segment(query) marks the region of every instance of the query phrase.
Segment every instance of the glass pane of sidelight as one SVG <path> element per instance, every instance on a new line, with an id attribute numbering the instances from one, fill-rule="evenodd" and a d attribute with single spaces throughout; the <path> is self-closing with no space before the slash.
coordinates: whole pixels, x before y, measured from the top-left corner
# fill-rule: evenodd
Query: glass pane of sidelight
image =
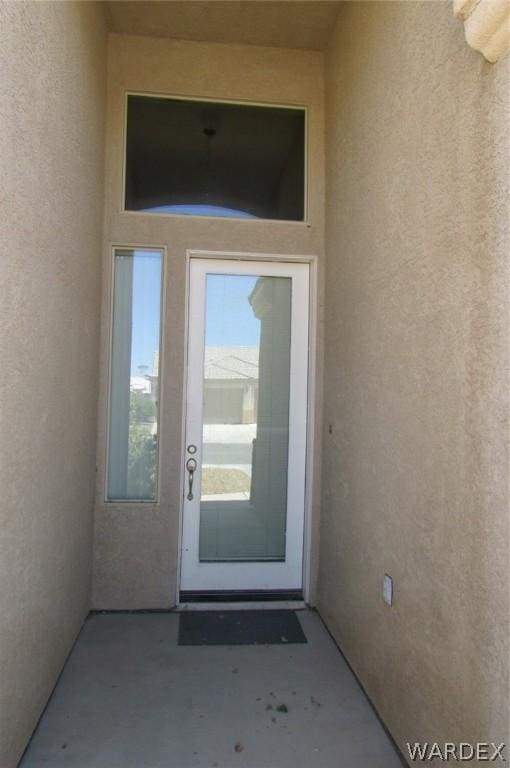
<path id="1" fill-rule="evenodd" d="M 113 306 L 108 454 L 107 500 L 155 501 L 157 493 L 159 363 L 161 325 L 161 303 L 163 258 L 161 251 L 116 249 L 114 255 Z"/>
<path id="2" fill-rule="evenodd" d="M 129 95 L 127 106 L 125 209 L 131 211 L 242 218 L 258 218 L 301 221 L 304 217 L 305 197 L 305 109 L 198 101 L 136 95 Z"/>
<path id="3" fill-rule="evenodd" d="M 201 492 L 199 554 L 201 561 L 222 561 L 285 560 L 289 417 L 291 314 L 291 278 L 209 274 L 206 285 L 206 315 L 204 377 L 202 480 Z"/>

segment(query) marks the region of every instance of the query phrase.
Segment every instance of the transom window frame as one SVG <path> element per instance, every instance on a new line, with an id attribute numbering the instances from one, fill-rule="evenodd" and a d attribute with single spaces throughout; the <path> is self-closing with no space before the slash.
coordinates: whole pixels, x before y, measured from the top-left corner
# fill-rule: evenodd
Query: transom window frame
<path id="1" fill-rule="evenodd" d="M 303 227 L 310 227 L 309 172 L 310 153 L 309 148 L 309 107 L 303 103 L 283 102 L 268 102 L 238 99 L 234 99 L 165 93 L 152 91 L 125 90 L 124 95 L 124 106 L 122 148 L 122 169 L 120 211 L 122 215 L 151 217 L 156 216 L 171 219 L 209 220 L 230 222 L 234 221 L 253 224 L 291 225 Z M 134 211 L 126 208 L 127 133 L 128 115 L 128 100 L 130 96 L 138 96 L 157 99 L 162 99 L 209 103 L 223 105 L 234 105 L 249 106 L 278 109 L 293 109 L 303 111 L 304 115 L 304 193 L 303 220 L 264 218 L 250 218 L 227 216 L 220 217 L 208 215 L 173 213 L 157 211 Z"/>

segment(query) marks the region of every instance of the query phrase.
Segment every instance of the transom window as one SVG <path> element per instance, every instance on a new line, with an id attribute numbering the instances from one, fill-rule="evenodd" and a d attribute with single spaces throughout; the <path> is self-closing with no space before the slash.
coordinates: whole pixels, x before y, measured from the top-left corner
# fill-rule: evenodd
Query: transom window
<path id="1" fill-rule="evenodd" d="M 129 211 L 242 218 L 302 221 L 305 216 L 305 109 L 299 108 L 264 106 L 136 95 L 129 95 L 127 101 L 127 123 L 125 173 L 125 209 Z"/>

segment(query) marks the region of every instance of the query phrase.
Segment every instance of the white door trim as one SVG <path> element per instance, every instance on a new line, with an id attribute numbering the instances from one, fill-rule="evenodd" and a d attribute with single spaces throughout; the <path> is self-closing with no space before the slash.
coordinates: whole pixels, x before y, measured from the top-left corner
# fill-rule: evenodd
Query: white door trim
<path id="1" fill-rule="evenodd" d="M 186 444 L 186 396 L 188 385 L 187 377 L 188 371 L 188 336 L 191 260 L 199 259 L 246 261 L 290 262 L 307 264 L 309 268 L 308 384 L 308 395 L 306 445 L 305 494 L 303 545 L 302 565 L 303 569 L 302 587 L 305 602 L 310 598 L 311 576 L 312 489 L 313 485 L 313 449 L 315 425 L 315 390 L 317 315 L 317 257 L 310 255 L 283 254 L 231 251 L 215 251 L 189 248 L 186 252 L 186 285 L 185 296 L 186 304 L 184 357 L 183 362 L 183 392 L 181 457 L 185 458 Z M 181 584 L 184 492 L 185 473 L 181 471 L 179 532 L 178 541 L 178 575 L 175 602 L 179 605 Z"/>

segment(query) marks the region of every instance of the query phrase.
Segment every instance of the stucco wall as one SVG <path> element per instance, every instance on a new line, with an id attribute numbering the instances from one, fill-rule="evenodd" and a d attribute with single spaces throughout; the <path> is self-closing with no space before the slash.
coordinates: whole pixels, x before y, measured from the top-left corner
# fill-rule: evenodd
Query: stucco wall
<path id="1" fill-rule="evenodd" d="M 0 175 L 2 190 L 0 198 L 0 358 L 2 362 L 0 393 L 0 696 L 0 767 L 14 768 L 45 704 L 90 604 L 97 385 L 103 166 L 105 33 L 102 6 L 67 3 L 11 3 L 0 4 Z"/>
<path id="2" fill-rule="evenodd" d="M 345 4 L 326 55 L 327 161 L 325 408 L 319 590 L 320 610 L 402 750 L 406 741 L 508 741 L 508 585 L 507 408 L 508 316 L 508 139 L 509 61 L 491 65 L 466 45 L 461 24 L 453 18 L 449 2 Z M 394 577 L 395 599 L 392 609 L 382 602 L 383 574 Z"/>
<path id="3" fill-rule="evenodd" d="M 175 604 L 178 573 L 181 457 L 186 297 L 186 249 L 251 253 L 313 255 L 319 260 L 319 282 L 317 366 L 320 380 L 322 281 L 321 268 L 324 232 L 324 145 L 323 58 L 320 53 L 245 46 L 199 43 L 110 34 L 108 58 L 108 85 L 102 337 L 98 451 L 98 471 L 95 536 L 94 608 L 164 608 Z M 309 220 L 305 223 L 294 223 L 178 217 L 121 212 L 125 91 L 299 105 L 309 107 Z M 165 334 L 162 367 L 160 447 L 160 504 L 104 503 L 109 321 L 112 245 L 139 245 L 164 246 L 167 250 Z M 317 536 L 312 536 L 312 587 L 316 568 Z M 318 479 L 314 491 L 314 521 L 318 520 Z M 320 381 L 317 387 L 317 410 L 320 411 Z"/>

